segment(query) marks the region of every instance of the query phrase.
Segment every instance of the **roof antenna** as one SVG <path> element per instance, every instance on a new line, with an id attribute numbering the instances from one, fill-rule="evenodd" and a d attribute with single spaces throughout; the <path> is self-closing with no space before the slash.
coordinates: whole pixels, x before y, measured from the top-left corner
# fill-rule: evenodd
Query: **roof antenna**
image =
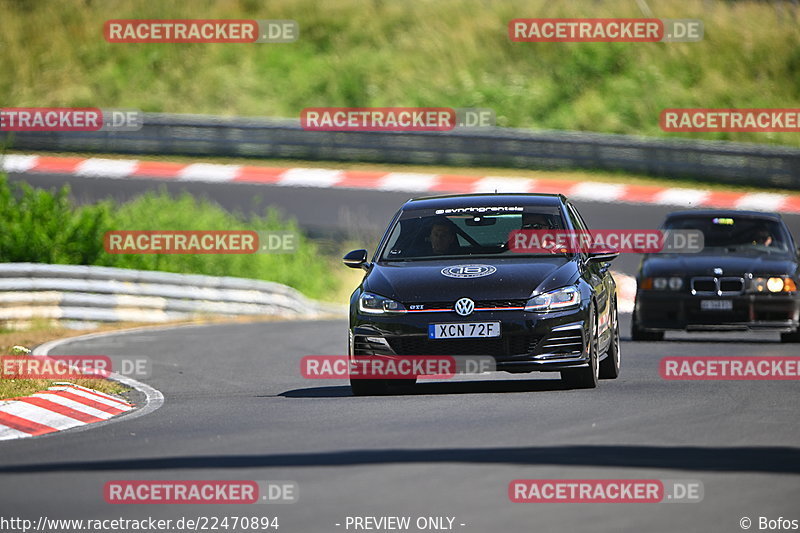
<path id="1" fill-rule="evenodd" d="M 494 193 L 497 194 L 498 192 L 497 188 L 496 187 Z"/>

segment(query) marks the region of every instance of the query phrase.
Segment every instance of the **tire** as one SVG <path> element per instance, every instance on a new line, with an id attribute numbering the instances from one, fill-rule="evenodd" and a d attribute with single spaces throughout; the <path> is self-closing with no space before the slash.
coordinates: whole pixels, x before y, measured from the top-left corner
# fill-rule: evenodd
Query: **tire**
<path id="1" fill-rule="evenodd" d="M 611 344 L 608 349 L 606 358 L 599 362 L 599 379 L 615 379 L 618 377 L 620 368 L 620 339 L 618 315 L 616 304 L 615 302 L 612 316 L 613 324 Z"/>
<path id="2" fill-rule="evenodd" d="M 664 339 L 664 331 L 648 331 L 640 328 L 636 320 L 636 312 L 634 311 L 631 326 L 631 337 L 633 341 L 652 341 L 650 342 L 661 341 Z"/>
<path id="3" fill-rule="evenodd" d="M 387 380 L 355 379 L 350 379 L 350 384 L 352 392 L 354 396 L 379 396 L 388 394 L 388 387 Z"/>
<path id="4" fill-rule="evenodd" d="M 781 343 L 796 343 L 800 342 L 800 327 L 796 331 L 789 333 L 781 333 Z"/>
<path id="5" fill-rule="evenodd" d="M 589 389 L 597 387 L 599 378 L 598 347 L 598 333 L 597 314 L 593 312 L 592 319 L 592 332 L 589 341 L 589 366 L 585 368 L 571 369 L 561 371 L 561 379 L 566 386 L 571 389 Z"/>

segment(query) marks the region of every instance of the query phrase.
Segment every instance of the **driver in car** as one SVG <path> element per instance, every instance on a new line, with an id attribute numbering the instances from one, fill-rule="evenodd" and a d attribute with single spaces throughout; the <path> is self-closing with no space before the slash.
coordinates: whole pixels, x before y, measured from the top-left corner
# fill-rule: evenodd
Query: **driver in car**
<path id="1" fill-rule="evenodd" d="M 434 254 L 441 255 L 458 253 L 460 248 L 455 230 L 452 224 L 445 221 L 436 222 L 432 225 L 429 236 L 429 240 L 431 245 L 431 249 Z"/>
<path id="2" fill-rule="evenodd" d="M 753 244 L 762 246 L 767 247 L 771 246 L 773 242 L 773 238 L 771 234 L 768 230 L 764 229 L 760 229 L 754 234 Z"/>

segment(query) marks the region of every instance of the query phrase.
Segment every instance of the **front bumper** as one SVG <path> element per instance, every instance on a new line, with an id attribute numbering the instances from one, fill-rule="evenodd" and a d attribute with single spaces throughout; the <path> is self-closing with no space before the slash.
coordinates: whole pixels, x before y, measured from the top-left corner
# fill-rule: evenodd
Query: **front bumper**
<path id="1" fill-rule="evenodd" d="M 673 330 L 703 331 L 728 330 L 738 331 L 761 330 L 788 332 L 796 331 L 800 323 L 800 300 L 796 294 L 743 294 L 723 296 L 693 295 L 689 293 L 677 293 L 669 291 L 639 291 L 636 296 L 635 319 L 640 329 L 656 331 Z M 701 300 L 732 300 L 732 310 L 705 310 L 701 308 Z"/>
<path id="2" fill-rule="evenodd" d="M 587 343 L 588 312 L 586 305 L 575 309 L 551 313 L 532 313 L 521 311 L 482 311 L 463 318 L 455 313 L 410 313 L 401 315 L 375 316 L 355 314 L 351 321 L 351 355 L 366 356 L 489 356 L 494 359 L 497 370 L 511 372 L 552 371 L 588 366 Z M 499 321 L 501 336 L 493 338 L 440 339 L 428 339 L 428 325 L 435 323 L 486 322 Z"/>

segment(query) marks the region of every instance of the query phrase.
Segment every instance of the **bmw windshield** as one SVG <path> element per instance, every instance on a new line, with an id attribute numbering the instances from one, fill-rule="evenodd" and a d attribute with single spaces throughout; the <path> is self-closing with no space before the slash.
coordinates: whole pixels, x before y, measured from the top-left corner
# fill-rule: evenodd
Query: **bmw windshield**
<path id="1" fill-rule="evenodd" d="M 784 225 L 777 221 L 763 218 L 747 217 L 687 216 L 668 220 L 664 229 L 669 230 L 701 230 L 704 236 L 704 248 L 702 253 L 709 254 L 731 253 L 738 254 L 762 254 L 791 255 L 793 251 L 790 237 L 786 230 Z"/>
<path id="2" fill-rule="evenodd" d="M 486 214 L 467 209 L 455 209 L 446 214 L 429 211 L 405 211 L 394 225 L 380 255 L 380 261 L 408 261 L 450 258 L 510 256 L 517 257 L 555 255 L 551 254 L 522 254 L 512 251 L 509 244 L 511 232 L 518 230 L 558 230 L 567 229 L 559 207 L 524 208 L 517 211 Z"/>

